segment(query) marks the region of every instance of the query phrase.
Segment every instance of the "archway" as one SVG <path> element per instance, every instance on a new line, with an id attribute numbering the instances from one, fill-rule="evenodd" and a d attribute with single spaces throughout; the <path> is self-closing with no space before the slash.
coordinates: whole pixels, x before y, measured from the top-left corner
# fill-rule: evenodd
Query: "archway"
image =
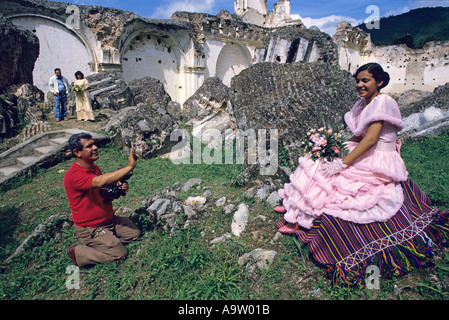
<path id="1" fill-rule="evenodd" d="M 92 69 L 96 64 L 96 60 L 95 55 L 89 45 L 76 33 L 62 22 L 52 18 L 40 15 L 26 14 L 18 14 L 13 16 L 8 17 L 13 24 L 31 31 L 38 37 L 40 46 L 39 53 L 33 72 L 33 81 L 36 86 L 45 93 L 49 91 L 48 86 L 48 80 L 54 73 L 54 68 L 59 67 L 62 71 L 63 75 L 67 77 L 70 83 L 75 80 L 74 73 L 78 70 L 82 71 L 86 76 L 92 73 Z"/>
<path id="2" fill-rule="evenodd" d="M 124 42 L 120 52 L 123 75 L 125 82 L 146 77 L 151 77 L 159 80 L 164 84 L 164 88 L 173 100 L 177 101 L 181 100 L 181 95 L 182 88 L 179 77 L 182 59 L 182 53 L 179 45 L 176 40 L 168 34 L 161 33 L 160 30 L 150 29 L 140 29 L 130 34 Z"/>
<path id="3" fill-rule="evenodd" d="M 225 85 L 230 86 L 232 77 L 239 74 L 243 70 L 247 68 L 251 65 L 251 58 L 248 49 L 242 45 L 234 42 L 229 42 L 221 50 L 217 60 L 216 75 L 222 80 Z"/>

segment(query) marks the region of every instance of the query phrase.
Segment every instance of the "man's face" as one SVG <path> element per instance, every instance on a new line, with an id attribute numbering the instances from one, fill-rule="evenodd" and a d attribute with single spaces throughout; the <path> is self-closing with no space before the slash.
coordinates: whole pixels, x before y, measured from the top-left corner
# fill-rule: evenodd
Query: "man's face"
<path id="1" fill-rule="evenodd" d="M 56 70 L 55 73 L 57 77 L 60 77 L 61 75 L 61 71 L 60 70 Z"/>
<path id="2" fill-rule="evenodd" d="M 80 143 L 83 145 L 83 149 L 81 151 L 77 150 L 76 149 L 75 155 L 82 160 L 87 162 L 92 163 L 98 159 L 99 157 L 98 152 L 98 148 L 95 144 L 94 140 L 90 139 L 80 139 Z"/>

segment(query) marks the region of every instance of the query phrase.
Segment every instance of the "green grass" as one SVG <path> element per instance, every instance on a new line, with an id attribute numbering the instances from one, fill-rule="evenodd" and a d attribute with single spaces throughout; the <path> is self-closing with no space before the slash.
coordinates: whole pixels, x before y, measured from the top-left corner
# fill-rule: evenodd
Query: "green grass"
<path id="1" fill-rule="evenodd" d="M 32 245 L 0 269 L 0 300 L 43 299 L 105 300 L 144 299 L 210 299 L 231 300 L 248 299 L 290 300 L 307 299 L 344 300 L 363 299 L 447 299 L 447 293 L 435 281 L 435 277 L 447 285 L 449 277 L 449 254 L 439 255 L 436 267 L 414 271 L 407 276 L 381 281 L 381 290 L 371 290 L 341 287 L 332 288 L 325 271 L 310 258 L 307 246 L 288 236 L 283 236 L 274 243 L 270 241 L 276 232 L 275 224 L 280 218 L 265 201 L 258 201 L 244 197 L 246 188 L 229 185 L 241 167 L 237 165 L 175 165 L 167 158 L 140 159 L 131 179 L 129 193 L 114 202 L 114 207 L 140 208 L 144 198 L 178 182 L 184 183 L 191 178 L 203 179 L 200 189 L 194 188 L 187 192 L 178 192 L 181 200 L 191 195 L 202 195 L 206 189 L 211 189 L 213 200 L 225 196 L 236 205 L 245 201 L 250 207 L 250 218 L 247 228 L 240 238 L 231 238 L 213 247 L 206 241 L 230 231 L 232 215 L 225 215 L 221 209 L 205 213 L 195 225 L 172 233 L 165 231 L 150 231 L 136 241 L 128 245 L 129 256 L 124 262 L 100 265 L 80 270 L 80 289 L 68 289 L 66 268 L 72 264 L 66 253 L 67 248 L 78 243 L 73 228 L 66 229 L 55 239 L 48 237 L 39 245 Z M 4 261 L 33 230 L 52 215 L 70 212 L 63 186 L 63 176 L 73 163 L 70 159 L 48 169 L 39 171 L 34 178 L 17 182 L 11 189 L 0 192 L 0 262 Z M 403 144 L 402 153 L 412 180 L 441 208 L 449 209 L 448 178 L 449 131 L 437 137 L 408 140 Z M 258 272 L 251 276 L 237 262 L 241 255 L 256 248 L 275 250 L 277 254 L 270 269 Z M 127 163 L 127 156 L 122 154 L 119 148 L 110 145 L 100 149 L 99 165 L 103 172 L 110 172 Z M 259 214 L 265 216 L 265 221 L 258 219 Z"/>
<path id="2" fill-rule="evenodd" d="M 419 187 L 425 193 L 430 197 L 434 204 L 442 210 L 449 211 L 449 161 L 448 157 L 449 153 L 449 131 L 446 131 L 436 137 L 422 137 L 407 141 L 401 150 L 401 154 L 405 162 L 411 178 Z"/>

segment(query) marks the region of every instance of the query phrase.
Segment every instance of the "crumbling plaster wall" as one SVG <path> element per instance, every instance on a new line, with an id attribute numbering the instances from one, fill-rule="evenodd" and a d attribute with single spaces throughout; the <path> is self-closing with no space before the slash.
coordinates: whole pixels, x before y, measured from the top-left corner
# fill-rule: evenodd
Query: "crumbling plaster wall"
<path id="1" fill-rule="evenodd" d="M 337 31 L 333 38 L 338 47 L 339 59 L 339 64 L 342 69 L 354 72 L 357 67 L 369 62 L 379 62 L 390 75 L 390 85 L 385 88 L 384 92 L 398 95 L 408 90 L 415 89 L 425 91 L 433 91 L 435 88 L 448 82 L 447 73 L 449 69 L 449 42 L 429 42 L 421 49 L 412 49 L 404 45 L 375 46 L 372 42 L 368 34 L 359 28 L 353 27 L 347 22 L 343 22 L 338 25 Z"/>
<path id="2" fill-rule="evenodd" d="M 87 75 L 96 71 L 96 67 L 101 55 L 98 42 L 94 33 L 89 26 L 83 23 L 74 24 L 70 18 L 80 13 L 71 11 L 69 5 L 64 3 L 29 0 L 21 0 L 9 1 L 8 0 L 0 2 L 0 13 L 18 27 L 31 31 L 39 39 L 40 49 L 39 55 L 36 61 L 33 73 L 33 83 L 46 93 L 48 80 L 53 73 L 54 68 L 60 67 L 65 75 L 73 75 L 77 70 L 81 70 Z"/>
<path id="3" fill-rule="evenodd" d="M 122 68 L 123 79 L 127 82 L 137 79 L 141 79 L 148 76 L 159 80 L 163 83 L 166 90 L 174 101 L 182 101 L 186 99 L 185 94 L 185 84 L 183 78 L 185 67 L 188 63 L 189 59 L 188 55 L 190 44 L 186 23 L 173 21 L 166 22 L 159 20 L 136 19 L 124 27 L 119 46 L 120 60 Z"/>
<path id="4" fill-rule="evenodd" d="M 375 47 L 370 58 L 375 60 L 385 67 L 391 78 L 390 93 L 400 93 L 412 89 L 427 91 L 433 91 L 437 86 L 442 85 L 448 82 L 448 78 L 447 74 L 449 66 L 449 42 L 431 42 L 421 49 L 411 49 L 404 45 Z"/>
<path id="5" fill-rule="evenodd" d="M 199 13 L 176 12 L 171 19 L 145 19 L 131 12 L 96 6 L 87 6 L 42 0 L 6 0 L 0 4 L 0 12 L 20 26 L 32 31 L 38 36 L 41 47 L 39 59 L 33 72 L 34 84 L 44 92 L 48 91 L 47 83 L 55 67 L 60 67 L 70 81 L 74 81 L 74 71 L 81 70 L 86 76 L 100 72 L 116 71 L 122 74 L 124 80 L 128 83 L 133 80 L 150 77 L 160 80 L 173 100 L 182 104 L 201 87 L 205 79 L 217 76 L 227 85 L 231 84 L 231 79 L 245 69 L 256 63 L 263 62 L 285 62 L 292 54 L 298 58 L 287 62 L 303 61 L 307 62 L 314 61 L 335 62 L 332 39 L 317 31 L 308 34 L 300 21 L 294 28 L 294 32 L 283 31 L 275 32 L 277 28 L 269 28 L 232 18 L 229 12 L 224 10 L 216 16 Z M 273 34 L 279 34 L 273 41 Z M 267 50 L 273 51 L 267 55 Z"/>
<path id="6" fill-rule="evenodd" d="M 17 16 L 10 19 L 12 23 L 16 25 L 32 31 L 38 37 L 40 45 L 40 52 L 35 64 L 33 75 L 33 81 L 36 86 L 45 92 L 48 91 L 48 83 L 49 77 L 53 75 L 53 70 L 57 67 L 62 68 L 64 76 L 71 78 L 77 70 L 81 70 L 85 74 L 90 74 L 93 70 L 95 58 L 92 56 L 92 52 L 83 40 L 74 32 L 67 28 L 58 21 L 38 16 Z"/>

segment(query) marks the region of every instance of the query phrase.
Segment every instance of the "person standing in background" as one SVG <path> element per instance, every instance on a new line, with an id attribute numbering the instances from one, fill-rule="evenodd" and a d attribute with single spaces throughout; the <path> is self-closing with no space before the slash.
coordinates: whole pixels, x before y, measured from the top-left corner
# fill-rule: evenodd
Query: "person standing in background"
<path id="1" fill-rule="evenodd" d="M 49 84 L 50 91 L 54 94 L 55 102 L 55 109 L 54 107 L 55 119 L 56 121 L 67 120 L 67 93 L 70 87 L 68 80 L 62 74 L 60 69 L 57 68 L 54 70 L 55 74 L 49 80 Z"/>
<path id="2" fill-rule="evenodd" d="M 76 92 L 75 104 L 76 102 L 76 108 L 77 120 L 91 121 L 95 121 L 93 114 L 89 95 L 87 90 L 89 86 L 89 83 L 87 79 L 85 79 L 83 74 L 80 70 L 75 73 L 75 79 L 74 86 L 71 90 Z"/>

